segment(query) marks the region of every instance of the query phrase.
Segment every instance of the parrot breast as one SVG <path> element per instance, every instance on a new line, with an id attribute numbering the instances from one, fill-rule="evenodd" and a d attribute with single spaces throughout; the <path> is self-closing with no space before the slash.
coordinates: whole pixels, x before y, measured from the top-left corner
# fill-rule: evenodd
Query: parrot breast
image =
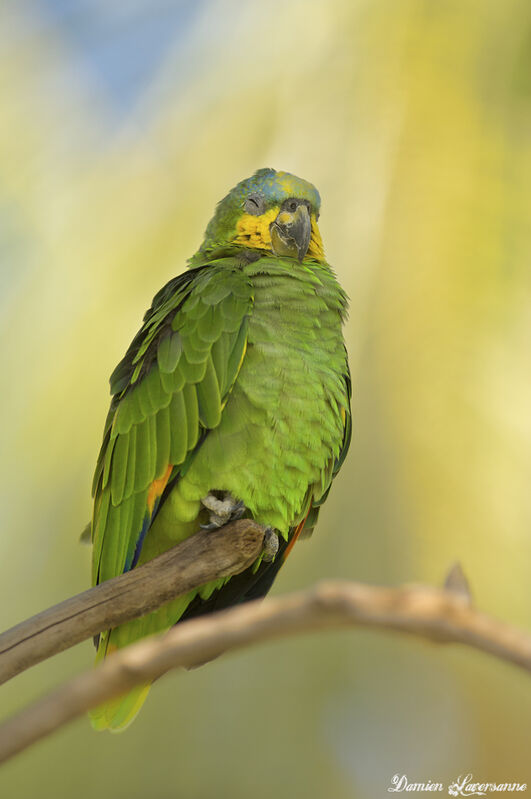
<path id="1" fill-rule="evenodd" d="M 339 454 L 344 434 L 344 410 L 348 405 L 346 380 L 347 366 L 341 330 L 347 300 L 328 266 L 317 263 L 294 265 L 294 261 L 263 258 L 245 267 L 253 286 L 254 306 L 249 322 L 247 350 L 239 375 L 223 411 L 221 422 L 206 438 L 186 474 L 176 485 L 161 512 L 162 517 L 187 506 L 199 508 L 199 500 L 211 490 L 223 490 L 242 500 L 258 522 L 276 528 L 286 537 L 289 529 L 306 515 L 311 501 L 319 499 L 329 487 L 333 465 Z"/>

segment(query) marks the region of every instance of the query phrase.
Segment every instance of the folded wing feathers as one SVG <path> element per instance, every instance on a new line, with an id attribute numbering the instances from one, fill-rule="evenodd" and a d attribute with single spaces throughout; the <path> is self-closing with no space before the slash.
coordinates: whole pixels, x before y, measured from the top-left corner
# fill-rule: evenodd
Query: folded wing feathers
<path id="1" fill-rule="evenodd" d="M 153 481 L 163 476 L 169 464 L 179 466 L 197 443 L 201 429 L 210 429 L 219 424 L 223 407 L 241 365 L 246 346 L 247 322 L 252 302 L 250 287 L 239 274 L 229 273 L 218 281 L 199 271 L 193 282 L 188 279 L 184 289 L 164 298 L 160 292 L 160 307 L 147 313 L 144 326 L 130 347 L 130 362 L 122 361 L 113 374 L 113 386 L 118 387 L 119 395 L 114 398 L 106 425 L 106 432 L 94 480 L 99 497 L 96 501 L 93 527 L 95 580 L 101 581 L 122 572 L 126 563 L 130 563 L 147 511 L 148 490 Z"/>

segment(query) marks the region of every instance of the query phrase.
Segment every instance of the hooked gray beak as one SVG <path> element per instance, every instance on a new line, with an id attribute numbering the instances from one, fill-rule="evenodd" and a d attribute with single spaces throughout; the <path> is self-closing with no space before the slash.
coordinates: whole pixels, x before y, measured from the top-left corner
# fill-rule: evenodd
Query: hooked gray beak
<path id="1" fill-rule="evenodd" d="M 300 203 L 294 212 L 281 211 L 270 226 L 270 230 L 273 250 L 276 255 L 283 256 L 297 257 L 301 263 L 307 252 L 311 237 L 311 218 L 306 204 Z"/>

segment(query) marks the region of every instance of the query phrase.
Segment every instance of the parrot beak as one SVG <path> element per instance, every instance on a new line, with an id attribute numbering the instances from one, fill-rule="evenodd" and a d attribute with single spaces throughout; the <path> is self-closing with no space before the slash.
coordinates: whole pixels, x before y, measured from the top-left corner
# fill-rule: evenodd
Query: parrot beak
<path id="1" fill-rule="evenodd" d="M 276 255 L 283 256 L 297 257 L 301 263 L 307 252 L 310 243 L 312 228 L 311 218 L 307 207 L 304 203 L 300 203 L 294 212 L 281 211 L 271 224 L 270 229 L 273 250 Z"/>

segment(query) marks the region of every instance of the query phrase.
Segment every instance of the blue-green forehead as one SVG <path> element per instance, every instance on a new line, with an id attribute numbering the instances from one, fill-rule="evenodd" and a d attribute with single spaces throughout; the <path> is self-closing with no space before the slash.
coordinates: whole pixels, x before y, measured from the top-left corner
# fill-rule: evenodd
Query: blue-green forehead
<path id="1" fill-rule="evenodd" d="M 290 173 L 268 169 L 263 169 L 258 171 L 250 178 L 241 182 L 235 189 L 244 196 L 253 192 L 259 192 L 264 196 L 267 202 L 276 202 L 280 203 L 289 198 L 305 199 L 309 201 L 313 208 L 319 210 L 321 202 L 319 192 L 312 184 Z"/>

